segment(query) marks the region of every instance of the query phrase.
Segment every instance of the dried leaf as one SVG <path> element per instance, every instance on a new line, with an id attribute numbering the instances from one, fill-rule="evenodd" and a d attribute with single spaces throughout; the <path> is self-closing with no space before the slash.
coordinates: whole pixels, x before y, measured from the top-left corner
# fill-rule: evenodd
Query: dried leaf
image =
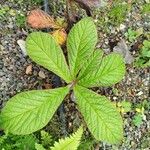
<path id="1" fill-rule="evenodd" d="M 25 74 L 26 72 L 27 76 L 28 74 L 32 74 L 32 65 L 28 65 L 30 66 L 27 66 Z"/>
<path id="2" fill-rule="evenodd" d="M 75 2 L 79 4 L 79 6 L 85 10 L 86 10 L 87 15 L 90 16 L 91 16 L 91 8 L 100 6 L 100 0 L 74 0 Z"/>
<path id="3" fill-rule="evenodd" d="M 113 51 L 119 53 L 124 57 L 126 64 L 131 64 L 134 60 L 133 56 L 130 54 L 129 48 L 126 43 L 125 40 L 122 39 L 120 42 L 118 42 L 117 46 L 114 47 Z"/>
<path id="4" fill-rule="evenodd" d="M 56 40 L 58 44 L 62 45 L 66 42 L 67 36 L 67 34 L 65 30 L 64 29 L 61 29 L 54 31 L 52 34 L 55 39 Z"/>
<path id="5" fill-rule="evenodd" d="M 93 7 L 97 7 L 100 6 L 100 0 L 73 0 L 75 1 L 80 4 L 80 5 L 89 7 L 89 8 Z"/>
<path id="6" fill-rule="evenodd" d="M 34 11 L 33 9 L 27 17 L 27 23 L 33 28 L 39 29 L 46 28 L 53 28 L 57 29 L 61 28 L 54 20 L 54 18 L 53 18 L 49 15 L 43 11 L 39 9 L 35 9 Z"/>

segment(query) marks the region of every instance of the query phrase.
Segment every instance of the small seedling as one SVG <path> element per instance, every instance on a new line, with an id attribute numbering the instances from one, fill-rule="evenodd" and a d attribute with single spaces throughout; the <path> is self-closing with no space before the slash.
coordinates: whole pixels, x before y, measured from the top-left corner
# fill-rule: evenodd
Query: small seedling
<path id="1" fill-rule="evenodd" d="M 150 65 L 150 41 L 146 40 L 144 40 L 143 45 L 141 49 L 139 57 L 136 59 L 135 66 L 140 67 L 149 67 Z"/>
<path id="2" fill-rule="evenodd" d="M 146 118 L 145 114 L 144 114 L 146 110 L 149 111 L 149 105 L 150 107 L 149 103 L 150 104 L 147 100 L 145 100 L 141 103 L 136 105 L 135 108 L 136 113 L 133 119 L 133 124 L 138 127 L 140 127 L 140 125 L 144 122 L 142 121 L 146 119 Z"/>
<path id="3" fill-rule="evenodd" d="M 120 5 L 115 5 L 108 13 L 108 18 L 109 16 L 110 23 L 116 26 L 118 26 L 123 22 L 124 22 L 127 11 L 127 7 L 128 9 L 127 5 L 123 4 L 118 4 Z"/>
<path id="4" fill-rule="evenodd" d="M 131 111 L 131 107 L 132 107 L 131 103 L 127 101 L 121 101 L 123 102 L 118 102 L 117 105 L 119 112 L 123 113 L 123 114 Z"/>
<path id="5" fill-rule="evenodd" d="M 2 6 L 0 3 L 0 19 L 1 21 L 5 19 L 5 17 L 10 9 L 8 6 Z"/>
<path id="6" fill-rule="evenodd" d="M 130 42 L 132 42 L 137 38 L 138 34 L 138 33 L 130 28 L 129 28 L 127 32 L 126 31 L 125 36 L 129 41 Z"/>
<path id="7" fill-rule="evenodd" d="M 26 18 L 24 14 L 20 13 L 21 14 L 17 14 L 16 19 L 16 25 L 19 27 L 24 27 L 25 26 Z"/>
<path id="8" fill-rule="evenodd" d="M 136 114 L 133 119 L 133 124 L 138 127 L 140 127 L 140 126 L 143 122 L 142 118 L 143 118 L 141 114 Z"/>
<path id="9" fill-rule="evenodd" d="M 145 3 L 142 7 L 142 14 L 149 14 L 150 12 L 150 4 L 148 2 L 146 5 Z"/>
<path id="10" fill-rule="evenodd" d="M 102 96 L 87 88 L 103 86 L 110 86 L 117 83 L 123 79 L 125 72 L 125 65 L 122 56 L 116 53 L 112 53 L 109 55 L 104 57 L 103 53 L 100 49 L 95 50 L 95 46 L 97 42 L 97 33 L 95 24 L 91 18 L 84 18 L 72 28 L 68 36 L 67 42 L 68 60 L 69 63 L 66 62 L 63 52 L 60 47 L 55 40 L 50 34 L 41 32 L 35 32 L 30 34 L 26 40 L 26 44 L 27 52 L 30 58 L 38 64 L 53 72 L 62 78 L 66 82 L 67 86 L 54 89 L 42 90 L 35 90 L 31 91 L 23 92 L 11 98 L 3 109 L 0 117 L 1 121 L 0 124 L 2 129 L 14 134 L 29 134 L 34 132 L 46 126 L 49 121 L 53 116 L 57 109 L 60 105 L 68 93 L 73 91 L 74 98 L 78 108 L 82 115 L 86 123 L 88 128 L 97 141 L 105 141 L 112 144 L 118 143 L 122 140 L 123 136 L 123 127 L 122 118 L 116 108 L 105 96 Z"/>

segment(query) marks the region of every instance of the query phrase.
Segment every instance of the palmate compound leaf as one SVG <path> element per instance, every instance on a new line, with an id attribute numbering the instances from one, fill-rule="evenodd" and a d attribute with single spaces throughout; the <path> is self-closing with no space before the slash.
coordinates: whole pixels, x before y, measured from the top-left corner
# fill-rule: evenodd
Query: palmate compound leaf
<path id="1" fill-rule="evenodd" d="M 81 85 L 85 87 L 91 87 L 106 86 L 110 86 L 119 82 L 124 77 L 125 73 L 125 64 L 123 58 L 120 54 L 114 53 L 112 53 L 104 57 L 100 64 L 96 69 L 95 67 L 95 71 L 92 71 L 90 72 L 80 80 L 79 81 L 79 85 Z"/>
<path id="2" fill-rule="evenodd" d="M 61 139 L 57 142 L 54 143 L 54 147 L 51 148 L 51 150 L 77 150 L 78 146 L 79 146 L 80 142 L 83 132 L 83 128 L 81 126 L 77 131 L 68 137 L 64 138 L 66 139 Z"/>
<path id="3" fill-rule="evenodd" d="M 68 36 L 67 41 L 67 46 L 68 54 L 69 64 L 72 76 L 75 78 L 82 66 L 85 60 L 89 58 L 89 56 L 93 53 L 95 46 L 97 42 L 97 34 L 96 27 L 92 19 L 87 17 L 78 22 L 71 30 Z"/>
<path id="4" fill-rule="evenodd" d="M 26 41 L 27 52 L 30 58 L 38 64 L 44 67 L 53 72 L 59 76 L 63 79 L 68 83 L 71 81 L 71 78 L 68 66 L 67 64 L 63 53 L 62 50 L 58 44 L 50 34 L 41 32 L 34 32 L 29 35 Z"/>
<path id="5" fill-rule="evenodd" d="M 44 127 L 49 121 L 52 117 L 59 106 L 70 89 L 67 87 L 62 87 L 64 88 L 59 88 L 52 90 L 40 90 L 25 92 L 18 94 L 10 99 L 2 110 L 0 117 L 1 120 L 0 127 L 6 131 L 11 132 L 9 133 L 20 135 L 29 134 L 38 130 Z"/>
<path id="6" fill-rule="evenodd" d="M 122 140 L 123 136 L 123 126 L 122 119 L 119 113 L 116 109 L 116 107 L 111 104 L 111 103 L 106 97 L 98 95 L 98 94 L 86 88 L 76 85 L 74 89 L 74 92 L 79 109 L 83 116 L 88 128 L 93 135 L 97 140 L 101 140 L 107 142 L 111 144 L 119 143 Z"/>

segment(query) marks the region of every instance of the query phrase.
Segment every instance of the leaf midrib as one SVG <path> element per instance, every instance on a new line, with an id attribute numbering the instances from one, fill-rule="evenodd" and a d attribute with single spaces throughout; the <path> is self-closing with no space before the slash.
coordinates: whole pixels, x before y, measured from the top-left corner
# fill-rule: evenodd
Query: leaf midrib
<path id="1" fill-rule="evenodd" d="M 73 68 L 74 66 L 73 70 L 73 74 L 75 74 L 75 72 L 76 69 L 78 56 L 80 51 L 79 52 L 80 49 L 83 36 L 86 32 L 87 28 L 87 25 L 85 29 L 84 27 L 84 30 L 81 31 L 83 31 L 79 42 L 78 45 L 78 47 L 76 51 L 77 51 L 76 57 L 75 58 L 75 62 Z M 78 32 L 79 32 L 79 31 L 78 30 Z M 75 76 L 76 76 L 77 75 L 75 75 Z"/>

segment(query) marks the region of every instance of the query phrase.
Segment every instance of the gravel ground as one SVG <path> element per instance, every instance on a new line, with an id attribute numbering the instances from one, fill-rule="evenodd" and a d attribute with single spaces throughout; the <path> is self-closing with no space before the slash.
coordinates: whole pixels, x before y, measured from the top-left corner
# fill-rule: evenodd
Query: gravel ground
<path id="1" fill-rule="evenodd" d="M 23 28 L 19 28 L 16 26 L 15 13 L 20 10 L 26 13 L 30 9 L 27 4 L 21 5 L 17 4 L 7 1 L 2 4 L 2 7 L 7 6 L 16 12 L 9 14 L 7 14 L 5 19 L 0 23 L 0 86 L 0 107 L 2 108 L 6 101 L 11 97 L 17 93 L 31 89 L 35 89 L 52 88 L 52 80 L 54 75 L 43 68 L 37 65 L 31 61 L 28 57 L 24 55 L 17 43 L 17 40 L 21 39 L 25 39 L 29 31 L 27 27 Z M 124 100 L 131 102 L 133 106 L 141 103 L 145 100 L 150 101 L 150 68 L 137 68 L 132 65 L 127 65 L 127 72 L 125 77 L 123 81 L 111 88 L 101 89 L 95 89 L 100 93 L 107 95 L 112 101 L 120 102 Z M 133 118 L 135 114 L 134 108 L 132 111 L 123 115 L 124 120 L 125 124 L 125 131 L 124 136 L 125 138 L 123 144 L 119 146 L 113 146 L 102 144 L 100 144 L 100 149 L 105 149 L 112 150 L 110 149 L 119 150 L 149 150 L 150 132 L 150 110 L 145 110 L 144 114 L 145 116 L 142 124 L 140 127 L 136 127 L 132 122 Z M 110 26 L 109 30 L 109 34 L 101 32 L 101 26 L 99 34 L 101 40 L 99 42 L 98 47 L 103 48 L 105 52 L 109 53 L 112 46 L 108 44 L 110 39 L 117 40 L 117 38 L 124 38 L 124 33 L 128 27 L 139 28 L 143 28 L 144 32 L 148 32 L 149 26 L 148 17 L 141 17 L 138 10 L 139 6 L 139 3 L 145 3 L 141 0 L 137 5 L 135 4 L 131 13 L 127 15 L 126 22 L 123 24 L 125 27 L 124 31 L 120 32 L 116 31 L 119 29 Z M 131 55 L 137 55 L 137 51 L 133 50 Z M 71 115 L 68 115 L 68 118 L 71 118 L 68 123 L 69 125 L 70 120 L 73 120 Z M 29 73 L 26 72 L 28 67 L 30 68 Z M 114 92 L 113 89 L 117 89 L 117 93 Z M 127 43 L 128 45 L 132 46 L 132 43 Z M 72 105 L 69 107 L 72 108 Z M 71 111 L 75 111 L 74 109 Z"/>

